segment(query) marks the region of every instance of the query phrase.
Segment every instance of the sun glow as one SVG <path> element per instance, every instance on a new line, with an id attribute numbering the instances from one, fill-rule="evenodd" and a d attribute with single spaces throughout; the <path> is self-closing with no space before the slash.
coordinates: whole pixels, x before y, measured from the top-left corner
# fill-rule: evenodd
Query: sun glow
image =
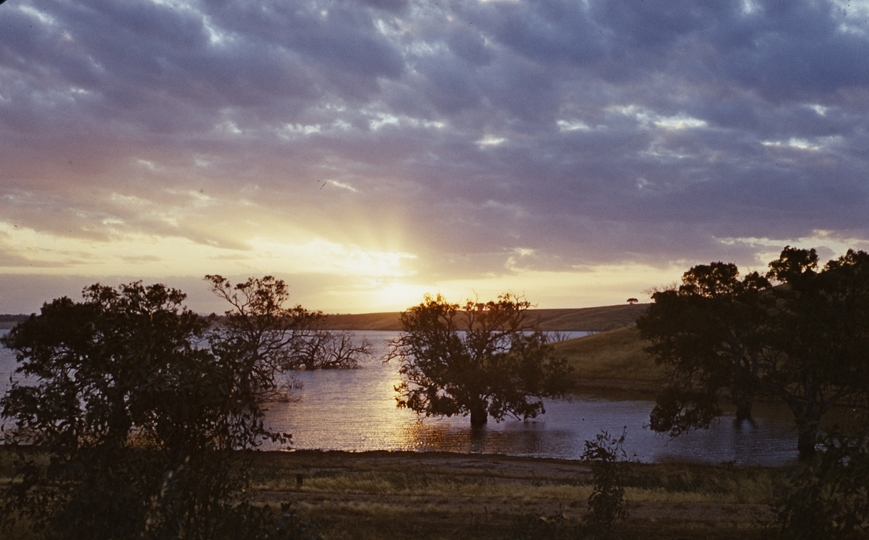
<path id="1" fill-rule="evenodd" d="M 300 243 L 282 242 L 258 237 L 248 242 L 245 249 L 224 248 L 180 237 L 147 235 L 134 233 L 120 234 L 111 238 L 76 238 L 58 235 L 0 222 L 0 273 L 14 273 L 26 268 L 29 273 L 76 275 L 99 268 L 100 274 L 140 275 L 144 276 L 191 275 L 219 272 L 227 274 L 250 273 L 256 268 L 275 273 L 317 273 L 333 275 L 388 277 L 412 275 L 413 271 L 404 263 L 417 257 L 409 253 L 380 251 L 318 239 Z"/>

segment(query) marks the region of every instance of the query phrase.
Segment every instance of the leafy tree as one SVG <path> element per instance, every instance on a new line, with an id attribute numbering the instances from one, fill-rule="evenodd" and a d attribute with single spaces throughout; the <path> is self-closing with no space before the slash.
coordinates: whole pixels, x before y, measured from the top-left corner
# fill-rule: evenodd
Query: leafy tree
<path id="1" fill-rule="evenodd" d="M 470 415 L 472 427 L 484 426 L 490 415 L 499 421 L 507 415 L 524 418 L 532 418 L 545 411 L 541 398 L 561 394 L 566 390 L 568 367 L 565 360 L 555 355 L 547 337 L 526 315 L 531 303 L 508 292 L 496 300 L 483 303 L 468 300 L 464 306 L 447 302 L 440 294 L 435 297 L 426 294 L 423 302 L 401 314 L 402 333 L 392 344 L 388 358 L 399 358 L 402 381 L 396 388 L 398 405 L 427 416 Z"/>
<path id="2" fill-rule="evenodd" d="M 642 336 L 652 342 L 647 350 L 670 369 L 669 384 L 659 396 L 651 417 L 653 429 L 676 435 L 688 429 L 707 427 L 721 412 L 719 401 L 723 390 L 737 406 L 737 419 L 749 419 L 754 395 L 760 391 L 777 397 L 793 412 L 798 432 L 798 448 L 802 459 L 813 455 L 821 417 L 837 403 L 862 403 L 869 394 L 869 364 L 866 353 L 869 348 L 869 254 L 853 250 L 819 269 L 816 251 L 786 247 L 764 278 L 755 272 L 739 280 L 737 266 L 718 262 L 689 269 L 679 287 L 654 293 L 653 304 L 637 323 Z"/>
<path id="3" fill-rule="evenodd" d="M 814 250 L 803 250 L 787 247 L 779 259 L 770 263 L 769 277 L 781 284 L 772 291 L 773 304 L 766 343 L 770 351 L 760 373 L 763 388 L 783 401 L 794 414 L 798 432 L 798 445 L 802 457 L 811 457 L 818 437 L 821 418 L 837 404 L 866 405 L 869 397 L 869 253 L 850 250 L 842 257 L 829 261 L 819 272 L 817 255 Z"/>
<path id="4" fill-rule="evenodd" d="M 19 450 L 13 481 L 2 494 L 0 521 L 13 526 L 17 518 L 47 538 L 180 538 L 189 539 L 228 538 L 242 529 L 249 538 L 285 538 L 295 528 L 269 510 L 251 506 L 244 495 L 247 482 L 240 450 L 256 448 L 263 440 L 286 444 L 290 436 L 265 429 L 258 390 L 271 384 L 262 373 L 256 373 L 250 347 L 212 327 L 209 321 L 183 307 L 184 293 L 161 285 L 144 286 L 138 282 L 112 288 L 96 284 L 85 289 L 81 303 L 64 297 L 44 304 L 40 312 L 13 328 L 2 343 L 17 353 L 18 372 L 30 380 L 14 382 L 0 402 L 0 415 L 14 426 L 4 433 L 4 443 Z M 253 291 L 264 303 L 276 291 L 267 288 Z"/>
<path id="5" fill-rule="evenodd" d="M 655 292 L 652 297 L 654 302 L 637 322 L 642 337 L 653 342 L 646 350 L 669 368 L 668 385 L 659 395 L 651 416 L 651 426 L 654 430 L 677 435 L 692 428 L 707 427 L 722 412 L 718 401 L 723 390 L 736 407 L 736 421 L 750 420 L 754 398 L 759 388 L 757 377 L 763 352 L 761 333 L 768 315 L 762 296 L 772 288 L 770 282 L 755 272 L 740 279 L 736 264 L 717 262 L 694 267 L 684 274 L 680 287 Z"/>

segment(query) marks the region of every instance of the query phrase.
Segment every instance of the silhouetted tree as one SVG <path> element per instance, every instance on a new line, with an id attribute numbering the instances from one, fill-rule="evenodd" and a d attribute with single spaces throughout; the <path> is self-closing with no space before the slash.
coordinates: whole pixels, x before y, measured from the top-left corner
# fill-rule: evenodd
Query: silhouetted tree
<path id="1" fill-rule="evenodd" d="M 309 326 L 299 333 L 299 338 L 293 346 L 293 354 L 287 365 L 288 369 L 354 369 L 358 368 L 362 360 L 371 356 L 372 352 L 372 345 L 366 338 L 359 339 L 349 331 L 334 331 L 325 329 L 326 316 L 319 313 L 311 320 Z"/>
<path id="2" fill-rule="evenodd" d="M 356 344 L 349 333 L 333 332 L 324 329 L 325 314 L 308 310 L 299 305 L 288 307 L 289 292 L 285 282 L 272 276 L 253 278 L 234 285 L 220 275 L 207 275 L 206 279 L 212 292 L 229 303 L 231 307 L 220 321 L 222 330 L 214 346 L 245 358 L 249 363 L 251 380 L 242 382 L 252 386 L 264 398 L 281 397 L 288 389 L 284 386 L 276 385 L 275 373 L 299 369 L 318 369 L 357 368 L 361 358 L 370 354 L 370 345 L 366 340 Z"/>
<path id="3" fill-rule="evenodd" d="M 723 389 L 735 404 L 737 421 L 750 420 L 754 398 L 759 386 L 758 376 L 764 347 L 761 331 L 767 323 L 768 313 L 760 295 L 772 288 L 770 282 L 755 272 L 740 280 L 737 265 L 718 262 L 694 267 L 683 275 L 682 284 L 677 288 L 654 292 L 654 302 L 638 320 L 637 325 L 642 337 L 653 342 L 646 350 L 669 369 L 668 385 L 659 395 L 651 416 L 651 427 L 655 430 L 676 435 L 693 428 L 706 427 L 722 412 L 718 402 Z"/>
<path id="4" fill-rule="evenodd" d="M 440 294 L 435 297 L 426 295 L 422 303 L 402 313 L 400 319 L 404 331 L 391 344 L 389 358 L 399 358 L 402 381 L 396 388 L 398 405 L 426 416 L 470 415 L 472 427 L 483 426 L 490 415 L 498 421 L 509 415 L 524 418 L 532 418 L 545 411 L 540 398 L 562 394 L 567 387 L 568 367 L 565 360 L 555 354 L 544 333 L 525 314 L 531 303 L 508 292 L 493 301 L 482 303 L 469 300 L 463 307 L 447 302 Z"/>
<path id="5" fill-rule="evenodd" d="M 270 276 L 255 278 L 234 285 L 220 275 L 207 275 L 205 279 L 213 293 L 230 304 L 230 308 L 220 321 L 220 331 L 214 334 L 213 347 L 222 354 L 241 358 L 246 363 L 245 378 L 238 383 L 258 394 L 261 399 L 271 398 L 287 390 L 276 385 L 275 373 L 292 368 L 294 348 L 303 331 L 319 314 L 310 312 L 301 306 L 285 307 L 290 295 L 285 282 Z"/>
<path id="6" fill-rule="evenodd" d="M 638 299 L 636 298 L 628 298 L 627 301 L 630 305 L 632 305 L 638 302 Z"/>
<path id="7" fill-rule="evenodd" d="M 184 293 L 161 285 L 144 286 L 138 282 L 114 288 L 96 285 L 85 288 L 81 303 L 64 297 L 44 304 L 40 312 L 13 328 L 1 341 L 16 353 L 19 364 L 16 372 L 28 378 L 14 382 L 0 401 L 1 418 L 12 420 L 2 437 L 5 445 L 19 450 L 12 481 L 3 491 L 1 520 L 8 526 L 19 519 L 47 538 L 144 539 L 182 538 L 189 539 L 230 538 L 242 533 L 245 538 L 288 538 L 296 530 L 269 509 L 252 506 L 246 498 L 247 477 L 239 450 L 255 448 L 264 440 L 285 444 L 290 436 L 265 429 L 258 390 L 271 384 L 252 362 L 250 345 L 242 344 L 238 335 L 213 330 L 209 321 L 183 307 Z M 251 288 L 258 301 L 273 302 L 274 289 Z"/>
<path id="8" fill-rule="evenodd" d="M 838 404 L 846 403 L 855 407 L 866 406 L 869 395 L 869 253 L 850 250 L 842 257 L 829 261 L 819 272 L 816 251 L 786 247 L 779 259 L 770 263 L 769 278 L 780 284 L 772 290 L 771 320 L 765 340 L 769 350 L 759 373 L 763 388 L 783 401 L 793 413 L 797 424 L 800 454 L 804 457 L 812 456 L 819 433 L 818 429 L 822 416 Z"/>
<path id="9" fill-rule="evenodd" d="M 690 428 L 705 428 L 722 412 L 718 402 L 724 389 L 737 407 L 737 419 L 749 419 L 755 394 L 762 391 L 780 398 L 793 412 L 798 431 L 798 449 L 804 459 L 813 454 L 821 417 L 837 403 L 860 402 L 869 395 L 869 268 L 869 255 L 855 250 L 829 263 L 819 272 L 816 251 L 786 247 L 777 260 L 771 262 L 766 277 L 753 273 L 739 280 L 737 266 L 718 262 L 689 269 L 678 288 L 655 292 L 652 305 L 637 323 L 642 336 L 652 342 L 646 350 L 669 368 L 669 383 L 658 397 L 651 419 L 653 429 L 676 435 Z"/>

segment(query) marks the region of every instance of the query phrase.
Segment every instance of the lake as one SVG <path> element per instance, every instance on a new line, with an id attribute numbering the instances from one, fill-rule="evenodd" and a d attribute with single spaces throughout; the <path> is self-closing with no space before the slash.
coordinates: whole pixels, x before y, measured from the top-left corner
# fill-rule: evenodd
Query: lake
<path id="1" fill-rule="evenodd" d="M 268 404 L 267 419 L 270 429 L 292 433 L 292 448 L 355 451 L 381 450 L 436 451 L 579 459 L 586 440 L 590 440 L 603 430 L 618 436 L 626 429 L 625 447 L 629 458 L 644 462 L 683 460 L 711 463 L 731 462 L 747 465 L 782 465 L 796 460 L 796 436 L 791 418 L 778 407 L 758 407 L 755 426 L 734 426 L 730 417 L 724 417 L 710 429 L 691 433 L 672 439 L 648 430 L 649 414 L 654 404 L 652 400 L 611 396 L 578 395 L 569 400 L 547 400 L 546 414 L 529 421 L 511 419 L 498 423 L 492 420 L 481 430 L 471 430 L 468 418 L 420 419 L 410 411 L 396 408 L 394 386 L 400 381 L 395 362 L 385 365 L 373 358 L 356 370 L 327 370 L 295 372 L 293 376 L 302 386 L 293 392 L 293 402 Z M 367 338 L 373 345 L 377 355 L 385 351 L 386 340 L 396 336 L 398 332 L 354 332 L 358 339 Z M 0 391 L 4 393 L 15 362 L 10 350 L 0 349 Z"/>

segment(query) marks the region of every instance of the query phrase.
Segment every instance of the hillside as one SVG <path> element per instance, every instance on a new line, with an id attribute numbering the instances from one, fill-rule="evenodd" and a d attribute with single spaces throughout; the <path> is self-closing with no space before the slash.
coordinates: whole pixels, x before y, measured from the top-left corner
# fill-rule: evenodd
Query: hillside
<path id="1" fill-rule="evenodd" d="M 654 392 L 660 389 L 661 382 L 664 378 L 664 371 L 661 366 L 656 365 L 653 358 L 642 350 L 648 344 L 641 339 L 635 325 L 629 326 L 555 344 L 556 350 L 567 358 L 573 369 L 571 376 L 576 390 L 620 390 Z"/>
<path id="2" fill-rule="evenodd" d="M 529 316 L 538 318 L 542 329 L 550 331 L 604 331 L 631 325 L 645 310 L 648 304 L 620 305 L 570 309 L 547 309 L 529 310 Z M 329 329 L 342 330 L 401 330 L 398 311 L 386 313 L 354 314 L 334 314 L 327 317 L 327 325 Z"/>
<path id="3" fill-rule="evenodd" d="M 28 318 L 28 315 L 20 314 L 0 314 L 0 329 L 10 329 L 20 322 L 22 322 Z"/>

